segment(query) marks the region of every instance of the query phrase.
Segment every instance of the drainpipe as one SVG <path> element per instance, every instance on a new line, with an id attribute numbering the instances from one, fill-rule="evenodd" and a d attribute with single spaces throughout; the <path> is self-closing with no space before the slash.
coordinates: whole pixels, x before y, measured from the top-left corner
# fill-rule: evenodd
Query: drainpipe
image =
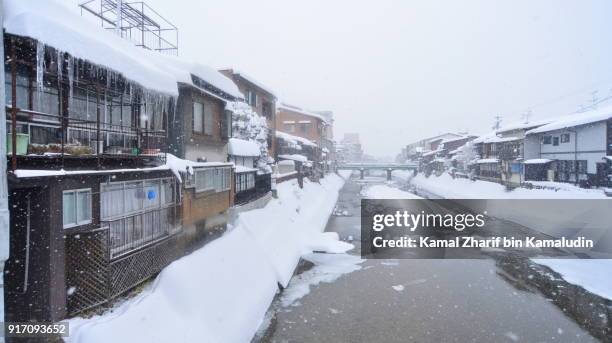
<path id="1" fill-rule="evenodd" d="M 0 293 L 0 322 L 4 322 L 4 266 L 5 262 L 8 258 L 9 252 L 9 230 L 8 193 L 7 178 L 6 143 L 7 139 L 6 134 L 6 125 L 0 125 Z M 5 97 L 0 95 L 0 118 L 6 118 L 5 107 Z M 0 94 L 4 95 L 5 79 L 5 73 L 0 73 Z M 3 27 L 3 1 L 0 0 L 0 27 Z M 4 44 L 0 44 L 0 56 L 4 62 Z M 0 30 L 0 41 L 4 42 L 3 30 Z M 0 337 L 0 342 L 4 342 L 4 338 Z M 15 142 L 13 142 L 13 148 L 15 148 Z"/>

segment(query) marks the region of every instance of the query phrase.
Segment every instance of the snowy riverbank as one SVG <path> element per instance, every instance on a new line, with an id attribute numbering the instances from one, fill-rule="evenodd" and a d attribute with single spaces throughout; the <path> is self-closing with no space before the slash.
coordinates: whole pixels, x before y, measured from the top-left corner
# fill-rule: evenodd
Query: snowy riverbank
<path id="1" fill-rule="evenodd" d="M 417 191 L 423 191 L 432 195 L 435 197 L 453 199 L 603 199 L 607 198 L 602 190 L 592 189 L 584 189 L 576 187 L 572 185 L 564 185 L 556 190 L 548 189 L 533 189 L 519 188 L 509 191 L 502 185 L 497 183 L 478 180 L 474 181 L 467 179 L 459 178 L 453 179 L 449 174 L 445 173 L 438 177 L 433 175 L 427 178 L 421 173 L 416 176 L 407 180 L 415 187 Z"/>
<path id="2" fill-rule="evenodd" d="M 322 233 L 335 204 L 344 179 L 336 175 L 329 175 L 318 184 L 305 180 L 304 189 L 299 189 L 295 180 L 278 184 L 279 198 L 271 201 L 265 208 L 240 214 L 233 227 L 223 236 L 191 254 L 172 263 L 159 274 L 154 282 L 136 297 L 127 301 L 108 313 L 88 319 L 76 318 L 70 320 L 71 334 L 67 342 L 76 343 L 139 342 L 250 342 L 278 290 L 278 284 L 287 285 L 301 256 L 317 251 L 341 253 L 351 249 L 352 245 L 338 240 L 335 234 Z"/>

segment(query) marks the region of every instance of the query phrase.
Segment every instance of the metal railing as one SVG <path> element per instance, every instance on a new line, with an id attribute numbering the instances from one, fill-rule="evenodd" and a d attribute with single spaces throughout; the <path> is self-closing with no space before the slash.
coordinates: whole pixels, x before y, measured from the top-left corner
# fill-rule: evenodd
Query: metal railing
<path id="1" fill-rule="evenodd" d="M 166 140 L 167 136 L 165 131 L 143 129 L 130 125 L 125 125 L 121 123 L 115 123 L 101 122 L 70 117 L 64 117 L 57 115 L 22 109 L 17 110 L 17 124 L 25 128 L 27 132 L 21 132 L 29 135 L 31 153 L 37 154 L 52 153 L 73 155 L 77 154 L 88 155 L 106 154 L 117 155 L 155 155 L 166 152 L 167 147 Z M 32 128 L 45 128 L 50 131 L 49 137 L 39 138 L 33 132 Z M 11 112 L 11 107 L 7 105 L 7 113 Z M 10 117 L 6 121 L 10 123 Z"/>
<path id="2" fill-rule="evenodd" d="M 170 236 L 180 228 L 177 224 L 177 206 L 158 209 L 118 219 L 102 222 L 103 225 L 109 227 L 109 248 L 111 260 L 127 254 Z"/>

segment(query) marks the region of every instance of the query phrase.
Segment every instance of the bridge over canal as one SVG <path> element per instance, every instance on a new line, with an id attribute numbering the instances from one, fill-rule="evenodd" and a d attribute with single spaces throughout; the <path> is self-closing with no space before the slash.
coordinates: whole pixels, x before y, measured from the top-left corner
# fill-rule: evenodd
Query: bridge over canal
<path id="1" fill-rule="evenodd" d="M 340 163 L 336 166 L 338 170 L 360 170 L 360 179 L 364 179 L 365 171 L 374 170 L 383 170 L 387 172 L 387 180 L 391 180 L 392 172 L 394 170 L 412 170 L 415 174 L 418 169 L 418 164 L 410 164 L 388 163 L 364 162 L 348 162 L 344 163 Z"/>

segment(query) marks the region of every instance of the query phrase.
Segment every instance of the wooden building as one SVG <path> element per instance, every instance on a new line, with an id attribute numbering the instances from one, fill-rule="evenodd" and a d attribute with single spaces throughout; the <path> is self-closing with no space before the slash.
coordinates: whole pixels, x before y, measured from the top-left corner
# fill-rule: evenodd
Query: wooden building
<path id="1" fill-rule="evenodd" d="M 228 209 L 233 202 L 233 165 L 227 161 L 227 142 L 231 134 L 225 103 L 241 96 L 231 81 L 214 70 L 147 52 L 58 8 L 56 14 L 66 16 L 74 27 L 44 27 L 63 37 L 54 44 L 28 37 L 45 35 L 35 23 L 40 16 L 34 7 L 9 17 L 11 24 L 4 38 L 8 137 L 9 147 L 10 256 L 5 267 L 5 320 L 55 322 L 107 302 L 123 294 L 154 275 L 171 262 L 198 247 L 210 237 L 211 230 L 225 227 Z M 195 159 L 201 162 L 180 159 L 168 152 Z"/>

